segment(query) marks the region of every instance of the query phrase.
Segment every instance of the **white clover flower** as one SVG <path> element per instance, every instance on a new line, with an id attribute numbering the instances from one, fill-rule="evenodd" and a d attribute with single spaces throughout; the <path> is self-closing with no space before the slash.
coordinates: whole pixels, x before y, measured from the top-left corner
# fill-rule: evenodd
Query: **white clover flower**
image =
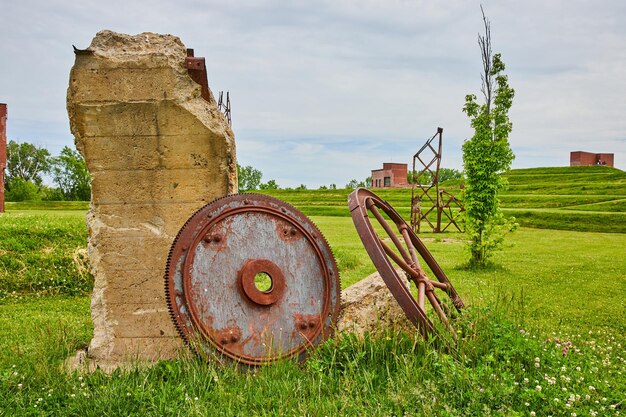
<path id="1" fill-rule="evenodd" d="M 531 410 L 530 415 L 532 417 L 536 416 L 536 414 L 533 410 L 532 412 Z"/>
<path id="2" fill-rule="evenodd" d="M 542 388 L 539 384 L 538 386 L 537 384 L 536 389 L 538 392 L 541 392 Z"/>

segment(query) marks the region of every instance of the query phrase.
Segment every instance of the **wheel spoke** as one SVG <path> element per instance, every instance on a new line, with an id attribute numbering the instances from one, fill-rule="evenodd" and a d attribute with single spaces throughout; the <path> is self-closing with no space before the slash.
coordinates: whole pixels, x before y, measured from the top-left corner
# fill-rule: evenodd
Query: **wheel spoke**
<path id="1" fill-rule="evenodd" d="M 412 268 L 399 256 L 387 245 L 381 241 L 381 245 L 382 245 L 385 252 L 401 269 L 408 273 L 415 282 L 421 281 L 423 278 L 423 274 L 421 270 L 416 270 Z"/>
<path id="2" fill-rule="evenodd" d="M 413 263 L 413 261 L 400 241 L 395 234 L 393 230 L 377 209 L 374 202 L 372 202 L 369 208 L 372 213 L 387 233 L 390 239 L 391 239 L 405 261 L 409 265 Z"/>
<path id="3" fill-rule="evenodd" d="M 446 327 L 451 328 L 449 321 L 444 312 L 440 304 L 440 303 L 439 299 L 435 295 L 433 290 L 429 290 L 427 288 L 426 292 L 426 295 L 430 302 L 432 306 L 442 321 L 446 326 Z"/>
<path id="4" fill-rule="evenodd" d="M 409 251 L 411 258 L 412 259 L 414 264 L 419 268 L 419 263 L 417 255 L 408 233 L 406 224 L 404 224 L 399 226 L 400 231 L 405 241 L 405 243 Z"/>
<path id="5" fill-rule="evenodd" d="M 419 281 L 417 286 L 418 288 L 418 304 L 421 309 L 424 310 L 425 306 L 425 290 L 426 286 L 424 281 Z"/>

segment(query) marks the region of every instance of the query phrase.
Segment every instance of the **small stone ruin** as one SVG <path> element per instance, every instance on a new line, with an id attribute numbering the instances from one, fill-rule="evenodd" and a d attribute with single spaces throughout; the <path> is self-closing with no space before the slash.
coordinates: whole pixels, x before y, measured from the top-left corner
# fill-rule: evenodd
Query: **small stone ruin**
<path id="1" fill-rule="evenodd" d="M 145 33 L 132 36 L 102 30 L 86 50 L 75 50 L 76 60 L 70 74 L 67 102 L 70 124 L 77 148 L 85 158 L 92 180 L 92 197 L 87 219 L 89 233 L 88 256 L 95 281 L 91 304 L 94 333 L 86 355 L 90 363 L 109 368 L 131 361 L 150 361 L 174 357 L 182 343 L 169 316 L 164 293 L 164 270 L 169 249 L 180 228 L 195 211 L 214 199 L 237 191 L 234 135 L 211 94 L 205 100 L 201 95 L 201 86 L 190 78 L 185 63 L 188 51 L 176 36 Z"/>

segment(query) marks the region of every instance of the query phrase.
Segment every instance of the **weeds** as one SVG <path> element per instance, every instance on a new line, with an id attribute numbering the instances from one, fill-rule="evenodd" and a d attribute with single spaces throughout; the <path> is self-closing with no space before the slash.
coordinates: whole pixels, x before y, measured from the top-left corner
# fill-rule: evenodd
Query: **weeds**
<path id="1" fill-rule="evenodd" d="M 603 328 L 582 334 L 552 336 L 547 339 L 521 327 L 512 320 L 509 311 L 502 305 L 471 309 L 454 323 L 459 332 L 458 344 L 454 353 L 446 353 L 413 333 L 392 332 L 360 339 L 349 333 L 323 343 L 304 364 L 286 361 L 244 372 L 233 365 L 216 366 L 191 356 L 175 361 L 162 361 L 147 369 L 138 366 L 108 375 L 100 371 L 89 374 L 65 374 L 59 363 L 75 347 L 76 341 L 62 332 L 44 330 L 41 335 L 42 346 L 27 361 L 5 368 L 0 375 L 0 408 L 14 415 L 40 414 L 53 415 L 297 415 L 531 415 L 617 415 L 623 411 L 626 364 L 622 348 L 626 341 L 624 335 Z"/>
<path id="2" fill-rule="evenodd" d="M 82 295 L 90 293 L 93 283 L 93 279 L 87 270 L 85 252 L 87 233 L 84 212 L 77 211 L 59 216 L 50 215 L 45 212 L 23 213 L 5 213 L 0 218 L 0 299 L 15 298 L 27 295 L 31 296 L 60 295 Z"/>

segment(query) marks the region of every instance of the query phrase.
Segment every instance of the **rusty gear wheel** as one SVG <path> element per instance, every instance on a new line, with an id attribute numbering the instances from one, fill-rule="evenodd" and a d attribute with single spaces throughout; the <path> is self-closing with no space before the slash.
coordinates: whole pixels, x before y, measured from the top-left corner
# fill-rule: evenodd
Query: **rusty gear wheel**
<path id="1" fill-rule="evenodd" d="M 181 229 L 171 248 L 166 269 L 166 295 L 172 319 L 180 334 L 196 352 L 209 354 L 213 358 L 228 358 L 238 362 L 253 365 L 266 364 L 282 358 L 293 357 L 303 361 L 307 348 L 318 344 L 330 335 L 337 318 L 340 304 L 340 280 L 333 254 L 322 234 L 309 219 L 295 208 L 275 198 L 257 194 L 239 194 L 225 197 L 208 204 L 196 212 Z"/>
<path id="2" fill-rule="evenodd" d="M 384 281 L 408 318 L 425 337 L 434 331 L 434 327 L 425 310 L 425 300 L 427 299 L 444 324 L 451 328 L 447 317 L 450 313 L 435 293 L 436 289 L 442 290 L 452 301 L 457 311 L 464 307 L 463 302 L 439 265 L 423 243 L 395 210 L 386 202 L 369 190 L 359 188 L 349 195 L 348 200 L 352 218 L 358 233 L 369 255 Z M 419 264 L 418 253 L 430 269 L 438 280 L 430 280 Z M 409 280 L 417 285 L 417 301 L 414 296 L 399 271 L 403 271 Z M 381 238 L 376 231 L 371 220 L 383 227 L 385 237 Z M 389 218 L 396 228 L 396 232 L 385 218 L 381 211 Z M 386 244 L 390 241 L 391 245 Z"/>

